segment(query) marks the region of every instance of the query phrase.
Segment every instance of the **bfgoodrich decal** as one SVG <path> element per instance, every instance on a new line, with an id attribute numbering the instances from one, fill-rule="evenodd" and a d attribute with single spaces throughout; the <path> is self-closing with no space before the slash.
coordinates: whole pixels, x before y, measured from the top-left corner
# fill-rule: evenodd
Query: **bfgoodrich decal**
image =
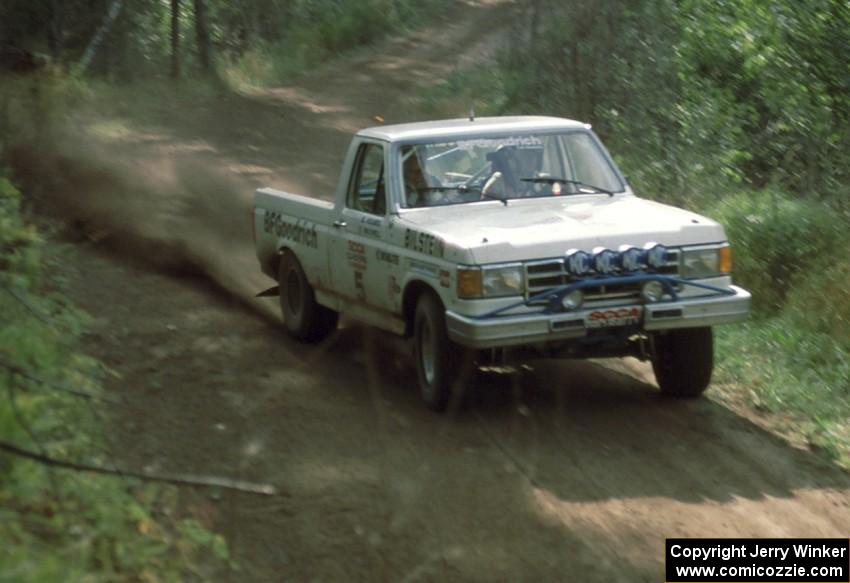
<path id="1" fill-rule="evenodd" d="M 302 244 L 311 248 L 318 248 L 318 235 L 315 224 L 299 219 L 294 222 L 287 221 L 280 213 L 274 212 L 266 212 L 264 219 L 264 231 L 267 233 L 273 233 L 280 238 L 296 244 Z"/>

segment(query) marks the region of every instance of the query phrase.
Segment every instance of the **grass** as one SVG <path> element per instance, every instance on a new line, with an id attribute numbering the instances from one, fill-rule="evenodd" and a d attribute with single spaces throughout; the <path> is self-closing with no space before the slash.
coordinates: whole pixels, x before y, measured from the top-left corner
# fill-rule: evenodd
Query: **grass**
<path id="1" fill-rule="evenodd" d="M 783 193 L 761 191 L 741 193 L 727 197 L 705 212 L 725 225 L 735 256 L 735 280 L 753 293 L 754 303 L 753 317 L 747 324 L 718 328 L 716 381 L 727 395 L 734 393 L 754 408 L 772 413 L 783 419 L 783 430 L 803 436 L 812 448 L 850 468 L 850 258 L 845 254 L 850 248 L 846 212 L 828 202 L 799 199 Z"/>
<path id="2" fill-rule="evenodd" d="M 719 328 L 717 332 L 717 368 L 714 381 L 722 394 L 745 402 L 757 410 L 778 415 L 781 430 L 802 436 L 812 448 L 828 458 L 850 468 L 850 353 L 835 339 L 825 334 L 807 332 L 781 316 L 755 320 L 741 325 Z"/>

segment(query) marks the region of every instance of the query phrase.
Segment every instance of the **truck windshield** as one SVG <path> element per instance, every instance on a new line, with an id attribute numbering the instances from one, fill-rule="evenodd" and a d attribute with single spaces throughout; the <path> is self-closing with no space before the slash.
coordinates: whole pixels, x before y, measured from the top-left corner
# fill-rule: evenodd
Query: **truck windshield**
<path id="1" fill-rule="evenodd" d="M 484 199 L 508 200 L 518 198 L 563 196 L 577 194 L 611 194 L 624 191 L 624 185 L 592 135 L 584 130 L 560 134 L 528 134 L 468 139 L 448 142 L 407 145 L 401 147 L 401 160 L 404 185 L 404 207 L 413 208 L 474 202 Z"/>

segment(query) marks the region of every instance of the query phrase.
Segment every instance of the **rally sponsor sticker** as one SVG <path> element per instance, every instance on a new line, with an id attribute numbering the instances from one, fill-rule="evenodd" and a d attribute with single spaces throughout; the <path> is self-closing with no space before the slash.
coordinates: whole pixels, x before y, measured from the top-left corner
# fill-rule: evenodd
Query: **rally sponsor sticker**
<path id="1" fill-rule="evenodd" d="M 587 315 L 585 319 L 585 327 L 591 329 L 615 327 L 634 326 L 640 323 L 643 310 L 643 306 L 631 306 L 633 307 L 611 308 L 594 310 Z"/>

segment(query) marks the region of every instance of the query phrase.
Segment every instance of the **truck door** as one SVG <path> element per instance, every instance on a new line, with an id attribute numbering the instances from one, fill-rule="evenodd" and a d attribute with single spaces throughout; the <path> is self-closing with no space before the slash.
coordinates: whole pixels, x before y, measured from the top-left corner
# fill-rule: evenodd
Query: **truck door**
<path id="1" fill-rule="evenodd" d="M 372 307 L 386 307 L 389 290 L 389 260 L 399 256 L 386 253 L 387 204 L 386 181 L 386 148 L 382 142 L 364 142 L 360 146 L 356 155 L 344 205 L 339 211 L 334 224 L 337 237 L 330 259 L 331 275 L 334 289 L 349 300 Z"/>

